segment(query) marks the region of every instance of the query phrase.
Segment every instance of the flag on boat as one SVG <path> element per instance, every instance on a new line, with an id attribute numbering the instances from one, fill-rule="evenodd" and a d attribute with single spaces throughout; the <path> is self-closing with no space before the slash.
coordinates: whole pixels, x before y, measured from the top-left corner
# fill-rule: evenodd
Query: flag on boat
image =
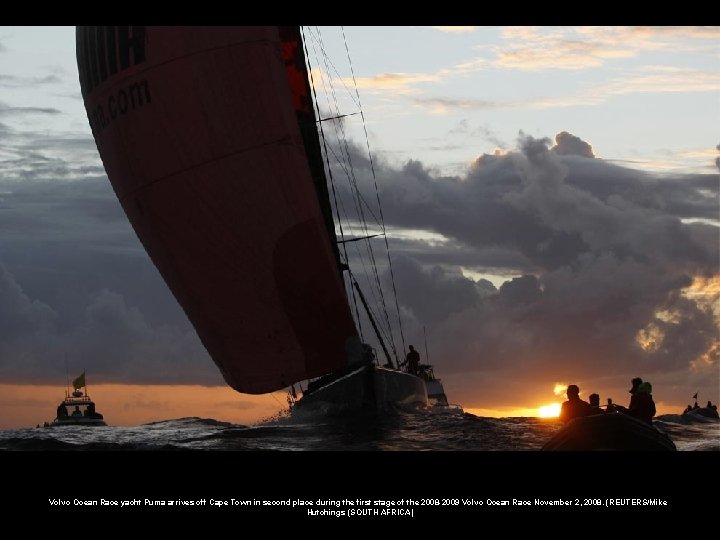
<path id="1" fill-rule="evenodd" d="M 697 399 L 698 393 L 695 393 L 693 397 L 693 399 Z"/>
<path id="2" fill-rule="evenodd" d="M 73 385 L 74 389 L 78 389 L 86 386 L 85 377 L 85 372 L 83 372 L 80 376 L 73 380 Z"/>

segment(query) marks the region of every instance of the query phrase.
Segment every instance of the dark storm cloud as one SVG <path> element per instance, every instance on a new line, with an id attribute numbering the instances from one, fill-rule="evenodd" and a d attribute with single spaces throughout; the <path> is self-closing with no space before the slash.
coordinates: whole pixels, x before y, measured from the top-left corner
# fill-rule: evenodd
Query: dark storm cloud
<path id="1" fill-rule="evenodd" d="M 589 192 L 602 201 L 621 200 L 665 214 L 681 218 L 695 218 L 718 219 L 718 207 L 714 196 L 718 191 L 718 175 L 677 173 L 655 175 L 625 167 L 598 159 L 591 160 L 574 156 L 566 156 L 563 161 L 569 165 L 567 176 L 567 183 Z"/>
<path id="2" fill-rule="evenodd" d="M 590 145 L 568 133 L 557 140 L 566 153 L 550 151 L 551 140 L 520 137 L 518 151 L 502 156 L 481 155 L 464 177 L 438 177 L 417 161 L 409 161 L 400 171 L 376 163 L 386 221 L 390 226 L 438 232 L 449 240 L 420 248 L 422 241 L 390 240 L 408 257 L 394 268 L 402 310 L 410 317 L 408 339 L 417 340 L 424 324 L 432 324 L 435 355 L 443 358 L 444 372 L 479 374 L 466 395 L 487 394 L 489 402 L 506 399 L 497 381 L 537 380 L 551 385 L 553 380 L 610 379 L 623 386 L 630 373 L 666 378 L 669 372 L 680 380 L 696 377 L 689 366 L 708 352 L 707 384 L 718 386 L 717 352 L 709 352 L 718 339 L 717 320 L 706 304 L 681 294 L 695 276 L 718 276 L 718 227 L 700 223 L 684 223 L 679 219 L 718 218 L 718 175 L 652 175 L 596 159 L 589 159 Z M 459 273 L 459 265 L 473 270 L 497 267 L 497 261 L 482 258 L 493 250 L 512 254 L 525 263 L 514 267 L 515 275 L 526 274 L 503 284 L 495 294 L 475 294 L 477 283 Z M 359 155 L 352 157 L 357 171 L 368 163 Z M 457 252 L 452 256 L 431 258 L 442 250 Z"/>
<path id="3" fill-rule="evenodd" d="M 0 352 L 0 382 L 55 383 L 64 371 L 64 354 L 68 353 L 69 365 L 88 369 L 96 382 L 113 382 L 222 384 L 222 379 L 187 320 L 148 258 L 131 229 L 106 179 L 97 178 L 69 181 L 0 181 Z"/>
<path id="4" fill-rule="evenodd" d="M 431 352 L 459 401 L 476 395 L 489 403 L 513 402 L 512 389 L 524 382 L 551 385 L 554 381 L 613 380 L 623 387 L 631 375 L 717 386 L 717 356 L 708 355 L 702 377 L 688 367 L 704 355 L 717 337 L 717 320 L 703 304 L 680 293 L 696 275 L 718 275 L 718 228 L 702 223 L 684 223 L 679 219 L 718 218 L 718 175 L 652 175 L 601 160 L 552 152 L 550 141 L 521 137 L 515 153 L 480 156 L 463 177 L 440 177 L 416 160 L 398 169 L 375 162 L 394 265 L 394 270 L 407 343 L 422 343 L 423 327 L 427 327 Z M 62 139 L 50 144 L 32 136 L 14 148 L 17 156 L 0 173 L 0 379 L 4 382 L 56 382 L 64 377 L 63 356 L 93 372 L 96 381 L 222 384 L 221 377 L 131 229 L 96 159 L 85 163 L 51 157 L 62 145 L 64 155 L 84 156 L 92 139 Z M 375 198 L 367 157 L 351 145 L 351 159 L 366 202 Z M 486 280 L 464 277 L 462 270 L 515 277 L 497 288 Z M 398 234 L 408 230 L 432 231 L 435 235 Z M 638 335 L 646 336 L 645 349 L 639 345 Z M 341 198 L 347 189 L 337 180 Z"/>
<path id="5" fill-rule="evenodd" d="M 394 270 L 402 279 L 398 284 L 398 292 L 401 298 L 406 299 L 405 303 L 419 321 L 429 324 L 433 324 L 445 319 L 453 313 L 460 312 L 478 304 L 481 296 L 473 281 L 466 279 L 457 271 L 453 273 L 445 270 L 439 266 L 434 266 L 425 271 L 421 265 L 416 261 L 407 257 L 400 257 L 395 261 Z"/>
<path id="6" fill-rule="evenodd" d="M 396 256 L 405 255 L 420 262 L 424 265 L 433 265 L 457 267 L 463 267 L 479 273 L 495 273 L 516 275 L 520 273 L 532 272 L 535 266 L 518 251 L 498 246 L 474 247 L 451 238 L 441 242 L 434 242 L 430 246 L 427 240 L 403 238 L 396 238 L 391 231 L 391 249 Z"/>
<path id="7" fill-rule="evenodd" d="M 701 175 L 654 176 L 595 159 L 556 155 L 548 150 L 549 141 L 524 138 L 520 141 L 521 151 L 504 156 L 484 155 L 477 159 L 466 177 L 435 177 L 418 161 L 409 161 L 401 170 L 381 169 L 377 176 L 386 180 L 381 184 L 381 200 L 391 225 L 430 230 L 475 248 L 500 247 L 515 250 L 541 268 L 551 268 L 572 262 L 580 253 L 607 249 L 622 254 L 626 252 L 656 258 L 664 253 L 668 260 L 688 265 L 694 262 L 706 266 L 715 264 L 717 249 L 689 241 L 689 228 L 676 218 L 716 218 L 718 189 L 717 176 Z M 357 168 L 368 163 L 355 155 L 353 162 Z"/>

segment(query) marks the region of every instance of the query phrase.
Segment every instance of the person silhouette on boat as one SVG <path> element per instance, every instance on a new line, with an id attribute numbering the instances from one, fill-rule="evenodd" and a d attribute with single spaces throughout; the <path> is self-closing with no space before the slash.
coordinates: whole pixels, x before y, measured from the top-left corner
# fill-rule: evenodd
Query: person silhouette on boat
<path id="1" fill-rule="evenodd" d="M 68 416 L 67 409 L 66 409 L 64 404 L 60 402 L 60 404 L 57 408 L 56 415 L 58 419 L 67 417 Z"/>
<path id="2" fill-rule="evenodd" d="M 84 413 L 84 415 L 88 417 L 88 418 L 97 419 L 103 419 L 103 415 L 96 412 L 94 403 L 89 403 Z"/>
<path id="3" fill-rule="evenodd" d="M 83 416 L 83 414 L 80 410 L 78 405 L 76 405 L 74 411 L 73 411 L 71 416 L 75 417 L 82 416 Z"/>
<path id="4" fill-rule="evenodd" d="M 407 372 L 417 376 L 418 373 L 418 368 L 420 360 L 420 355 L 415 349 L 413 345 L 409 345 L 409 351 L 406 356 Z"/>
<path id="5" fill-rule="evenodd" d="M 656 412 L 656 407 L 652 397 L 652 385 L 648 382 L 642 382 L 638 387 L 636 392 L 633 394 L 628 411 L 630 415 L 635 417 L 651 425 L 652 425 L 652 419 Z"/>
<path id="6" fill-rule="evenodd" d="M 599 394 L 594 393 L 589 396 L 590 414 L 594 415 L 597 414 L 603 414 L 605 413 L 600 406 L 600 398 Z"/>
<path id="7" fill-rule="evenodd" d="M 567 422 L 575 418 L 587 416 L 591 414 L 591 407 L 589 403 L 579 398 L 579 387 L 576 385 L 568 385 L 566 393 L 569 400 L 562 404 L 559 418 L 563 422 Z"/>
<path id="8" fill-rule="evenodd" d="M 642 378 L 636 377 L 631 380 L 631 384 L 632 386 L 629 392 L 631 395 L 631 404 L 632 402 L 632 398 L 636 393 L 639 387 L 643 382 Z M 621 405 L 615 405 L 615 410 L 625 413 L 629 413 L 629 409 Z"/>
<path id="9" fill-rule="evenodd" d="M 613 403 L 612 398 L 607 398 L 607 401 L 606 412 L 614 412 L 617 410 L 617 406 Z"/>
<path id="10" fill-rule="evenodd" d="M 683 414 L 686 414 L 692 411 L 693 409 L 692 405 L 689 404 L 683 412 Z"/>

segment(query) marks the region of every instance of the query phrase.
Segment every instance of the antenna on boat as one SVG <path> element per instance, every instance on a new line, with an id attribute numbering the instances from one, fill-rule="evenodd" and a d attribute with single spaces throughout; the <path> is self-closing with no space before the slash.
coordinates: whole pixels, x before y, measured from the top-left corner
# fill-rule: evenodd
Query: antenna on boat
<path id="1" fill-rule="evenodd" d="M 426 328 L 427 327 L 423 326 L 424 339 L 425 347 L 425 352 L 426 364 L 430 364 L 428 349 L 427 341 Z"/>
<path id="2" fill-rule="evenodd" d="M 69 378 L 69 373 L 68 364 L 67 353 L 66 351 L 64 355 L 65 357 L 66 377 L 66 397 L 69 397 L 69 385 L 70 387 Z"/>

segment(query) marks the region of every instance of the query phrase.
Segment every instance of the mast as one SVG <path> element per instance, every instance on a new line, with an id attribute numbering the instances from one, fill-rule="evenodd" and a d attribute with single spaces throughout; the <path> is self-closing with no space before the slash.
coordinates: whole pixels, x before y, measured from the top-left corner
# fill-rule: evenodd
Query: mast
<path id="1" fill-rule="evenodd" d="M 426 360 L 427 364 L 430 364 L 428 349 L 427 341 L 426 328 L 424 324 L 423 326 L 424 342 L 425 346 L 425 350 Z"/>
<path id="2" fill-rule="evenodd" d="M 343 238 L 338 241 L 346 263 L 351 264 L 348 252 L 354 249 L 362 263 L 368 281 L 362 286 L 372 297 L 373 306 L 377 308 L 375 315 L 369 314 L 376 335 L 382 329 L 384 338 L 377 336 L 384 349 L 387 344 L 391 349 L 395 362 L 399 364 L 398 355 L 373 247 L 369 240 L 378 236 L 384 237 L 388 265 L 398 318 L 397 322 L 403 349 L 405 342 L 388 242 L 368 135 L 344 29 L 342 35 L 355 89 L 354 93 L 342 82 L 347 94 L 358 110 L 348 115 L 341 110 L 333 76 L 319 78 L 317 85 L 313 76 L 314 70 L 308 69 L 315 103 L 319 130 L 326 157 L 328 174 L 339 234 Z M 354 157 L 347 139 L 344 124 L 335 120 L 354 115 L 360 115 L 365 133 L 369 162 L 375 189 L 377 205 L 373 208 L 360 188 L 360 183 L 353 166 Z M 311 56 L 318 67 L 324 67 L 324 74 L 336 73 L 339 78 L 344 81 L 325 49 L 322 33 L 319 28 L 301 27 L 309 67 Z M 356 290 L 360 284 L 350 272 L 348 296 L 352 295 L 359 332 L 362 337 L 362 319 L 359 314 Z M 327 110 L 329 114 L 321 115 L 317 92 L 324 92 L 327 98 L 323 111 Z M 367 225 L 372 220 L 383 232 L 373 235 Z M 346 177 L 345 191 L 338 190 L 339 182 L 332 177 Z M 341 218 L 341 213 L 347 225 L 351 238 L 346 239 Z M 331 153 L 336 167 L 331 167 L 328 157 Z M 323 126 L 325 120 L 333 120 L 331 127 Z M 361 301 L 368 312 L 367 300 L 364 296 Z M 356 244 L 364 239 L 362 248 Z M 332 146 L 326 141 L 333 138 Z M 366 262 L 371 266 L 368 273 Z M 311 46 L 314 56 L 308 51 Z M 356 225 L 361 231 L 355 231 Z"/>
<path id="3" fill-rule="evenodd" d="M 67 353 L 66 351 L 64 355 L 65 357 L 66 377 L 66 397 L 69 397 L 70 393 L 69 392 L 69 388 L 70 384 L 69 379 L 69 369 L 68 364 Z"/>
<path id="4" fill-rule="evenodd" d="M 356 280 L 352 279 L 352 283 L 357 292 L 366 311 L 368 317 L 371 323 L 372 328 L 373 328 L 387 359 L 387 362 L 390 367 L 395 367 L 386 345 L 367 303 L 366 299 Z"/>

